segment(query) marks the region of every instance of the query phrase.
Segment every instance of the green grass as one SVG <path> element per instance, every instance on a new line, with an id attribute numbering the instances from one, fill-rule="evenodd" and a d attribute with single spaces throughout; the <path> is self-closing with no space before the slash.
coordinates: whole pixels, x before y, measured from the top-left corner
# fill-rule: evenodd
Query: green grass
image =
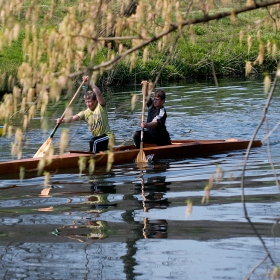
<path id="1" fill-rule="evenodd" d="M 268 16 L 266 10 L 257 10 L 255 11 L 237 15 L 236 25 L 233 25 L 229 18 L 224 18 L 220 20 L 194 26 L 195 43 L 191 42 L 189 36 L 189 27 L 185 27 L 178 42 L 171 58 L 161 74 L 161 79 L 165 82 L 204 76 L 212 76 L 212 69 L 211 64 L 213 63 L 216 74 L 221 76 L 244 75 L 245 61 L 247 60 L 254 61 L 258 55 L 259 49 L 259 43 L 257 39 L 257 27 L 255 24 L 256 20 L 261 20 Z M 149 59 L 145 65 L 143 62 L 140 50 L 135 67 L 131 72 L 129 59 L 125 59 L 115 66 L 112 70 L 104 72 L 99 79 L 99 83 L 109 85 L 121 85 L 131 83 L 138 83 L 144 79 L 154 80 L 169 55 L 168 48 L 161 51 L 157 50 L 157 43 L 153 43 L 149 49 Z M 0 65 L 1 73 L 5 72 L 9 76 L 17 77 L 17 70 L 23 61 L 22 44 L 24 36 L 24 31 L 22 31 L 18 40 L 12 43 L 11 46 L 5 47 L 0 53 Z M 276 70 L 279 53 L 274 57 L 267 53 L 263 65 L 254 65 L 254 73 L 272 72 Z M 280 42 L 279 33 L 275 34 L 272 28 L 267 29 L 263 26 L 260 28 L 262 36 L 261 41 L 265 46 L 268 41 L 275 42 Z M 60 6 L 56 7 L 56 16 L 52 21 L 48 23 L 49 26 L 56 25 L 63 16 L 67 10 L 68 6 L 78 1 L 71 0 Z M 95 57 L 94 65 L 96 65 L 106 59 L 107 53 L 106 47 Z M 41 8 L 47 12 L 51 0 L 40 1 Z M 253 39 L 252 48 L 248 54 L 247 37 L 252 35 Z M 239 33 L 241 29 L 245 31 L 244 41 L 240 45 L 239 38 Z M 203 14 L 194 11 L 190 18 Z M 44 24 L 43 15 L 41 24 Z M 20 24 L 24 25 L 24 21 Z"/>
<path id="2" fill-rule="evenodd" d="M 4 47 L 2 51 L 0 53 L 0 68 L 2 73 L 5 72 L 9 75 L 15 75 L 17 72 L 18 67 L 21 65 L 22 61 L 22 56 L 23 56 L 22 52 L 22 48 L 23 32 L 19 37 L 19 41 L 13 41 L 11 45 L 9 46 Z"/>

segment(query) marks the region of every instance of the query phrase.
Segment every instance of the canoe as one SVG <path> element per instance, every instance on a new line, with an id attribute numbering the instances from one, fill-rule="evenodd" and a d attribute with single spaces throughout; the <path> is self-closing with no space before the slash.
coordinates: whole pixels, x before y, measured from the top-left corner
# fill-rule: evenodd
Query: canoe
<path id="1" fill-rule="evenodd" d="M 246 140 L 230 139 L 225 140 L 173 140 L 172 145 L 160 146 L 151 145 L 147 146 L 144 146 L 144 152 L 146 156 L 150 157 L 154 160 L 201 157 L 230 151 L 247 149 L 248 145 L 250 141 Z M 41 174 L 45 171 L 56 171 L 64 169 L 79 169 L 79 159 L 83 157 L 87 167 L 90 159 L 94 159 L 95 166 L 106 166 L 108 159 L 108 152 L 94 154 L 89 152 L 77 151 L 71 151 L 62 155 L 53 155 L 50 161 L 45 158 L 30 158 L 17 160 L 13 160 L 8 162 L 0 162 L 0 175 L 5 174 L 18 174 L 24 170 L 25 175 L 28 172 L 37 172 L 39 169 Z M 120 146 L 113 149 L 114 153 L 113 154 L 114 158 L 113 165 L 129 163 L 134 163 L 140 149 L 136 149 L 134 145 L 130 145 L 128 146 Z M 261 147 L 262 143 L 259 139 L 252 142 L 252 148 Z M 38 166 L 43 166 L 43 168 L 38 169 Z"/>

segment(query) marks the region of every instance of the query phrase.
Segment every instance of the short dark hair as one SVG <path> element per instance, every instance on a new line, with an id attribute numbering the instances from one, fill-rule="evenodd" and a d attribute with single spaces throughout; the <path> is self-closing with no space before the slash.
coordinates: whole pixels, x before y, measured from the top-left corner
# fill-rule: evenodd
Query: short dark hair
<path id="1" fill-rule="evenodd" d="M 165 100 L 166 96 L 165 92 L 164 91 L 159 89 L 160 90 L 156 90 L 154 93 L 154 97 L 158 97 L 162 100 Z"/>
<path id="2" fill-rule="evenodd" d="M 87 99 L 96 100 L 96 95 L 94 91 L 87 91 L 84 95 L 84 99 Z"/>

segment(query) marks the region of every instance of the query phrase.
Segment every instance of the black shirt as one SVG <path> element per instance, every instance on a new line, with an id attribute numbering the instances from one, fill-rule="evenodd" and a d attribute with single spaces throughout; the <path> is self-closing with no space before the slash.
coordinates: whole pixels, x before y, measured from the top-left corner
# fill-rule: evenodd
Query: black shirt
<path id="1" fill-rule="evenodd" d="M 147 123 L 155 121 L 157 121 L 157 126 L 154 128 L 147 128 L 148 131 L 152 137 L 156 138 L 156 141 L 157 145 L 166 145 L 171 144 L 169 134 L 167 131 L 165 123 L 166 123 L 167 114 L 165 108 L 163 107 L 159 109 L 156 108 L 153 103 L 153 99 L 151 98 L 147 101 L 147 106 L 149 106 L 147 119 Z"/>

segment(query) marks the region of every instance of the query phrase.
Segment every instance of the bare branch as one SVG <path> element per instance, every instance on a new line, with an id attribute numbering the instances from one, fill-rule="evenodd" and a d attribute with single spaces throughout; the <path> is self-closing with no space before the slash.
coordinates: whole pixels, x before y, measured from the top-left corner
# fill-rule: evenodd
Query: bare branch
<path id="1" fill-rule="evenodd" d="M 250 272 L 246 275 L 245 279 L 248 280 L 249 280 L 252 275 L 256 269 L 266 261 L 269 256 L 269 254 L 266 254 L 266 255 L 256 266 L 252 268 Z"/>
<path id="2" fill-rule="evenodd" d="M 264 241 L 254 226 L 254 224 L 252 223 L 247 211 L 245 197 L 245 189 L 244 184 L 245 172 L 247 163 L 252 145 L 252 143 L 256 136 L 262 124 L 264 123 L 269 106 L 274 92 L 276 88 L 278 78 L 277 75 L 277 70 L 275 76 L 275 77 L 268 97 L 264 108 L 262 117 L 252 137 L 248 146 L 244 160 L 244 162 L 241 175 L 241 186 L 242 194 L 241 198 L 243 207 L 244 215 L 247 220 L 257 236 L 261 242 L 265 251 L 273 264 L 275 265 L 275 263 L 270 254 L 266 246 Z"/>
<path id="3" fill-rule="evenodd" d="M 275 181 L 277 185 L 279 190 L 280 190 L 280 187 L 277 174 L 275 169 L 274 166 L 270 150 L 269 138 L 267 138 L 267 151 L 271 167 L 272 170 L 274 175 Z M 265 120 L 267 132 L 267 135 L 269 130 L 268 127 L 268 122 L 266 117 Z"/>

